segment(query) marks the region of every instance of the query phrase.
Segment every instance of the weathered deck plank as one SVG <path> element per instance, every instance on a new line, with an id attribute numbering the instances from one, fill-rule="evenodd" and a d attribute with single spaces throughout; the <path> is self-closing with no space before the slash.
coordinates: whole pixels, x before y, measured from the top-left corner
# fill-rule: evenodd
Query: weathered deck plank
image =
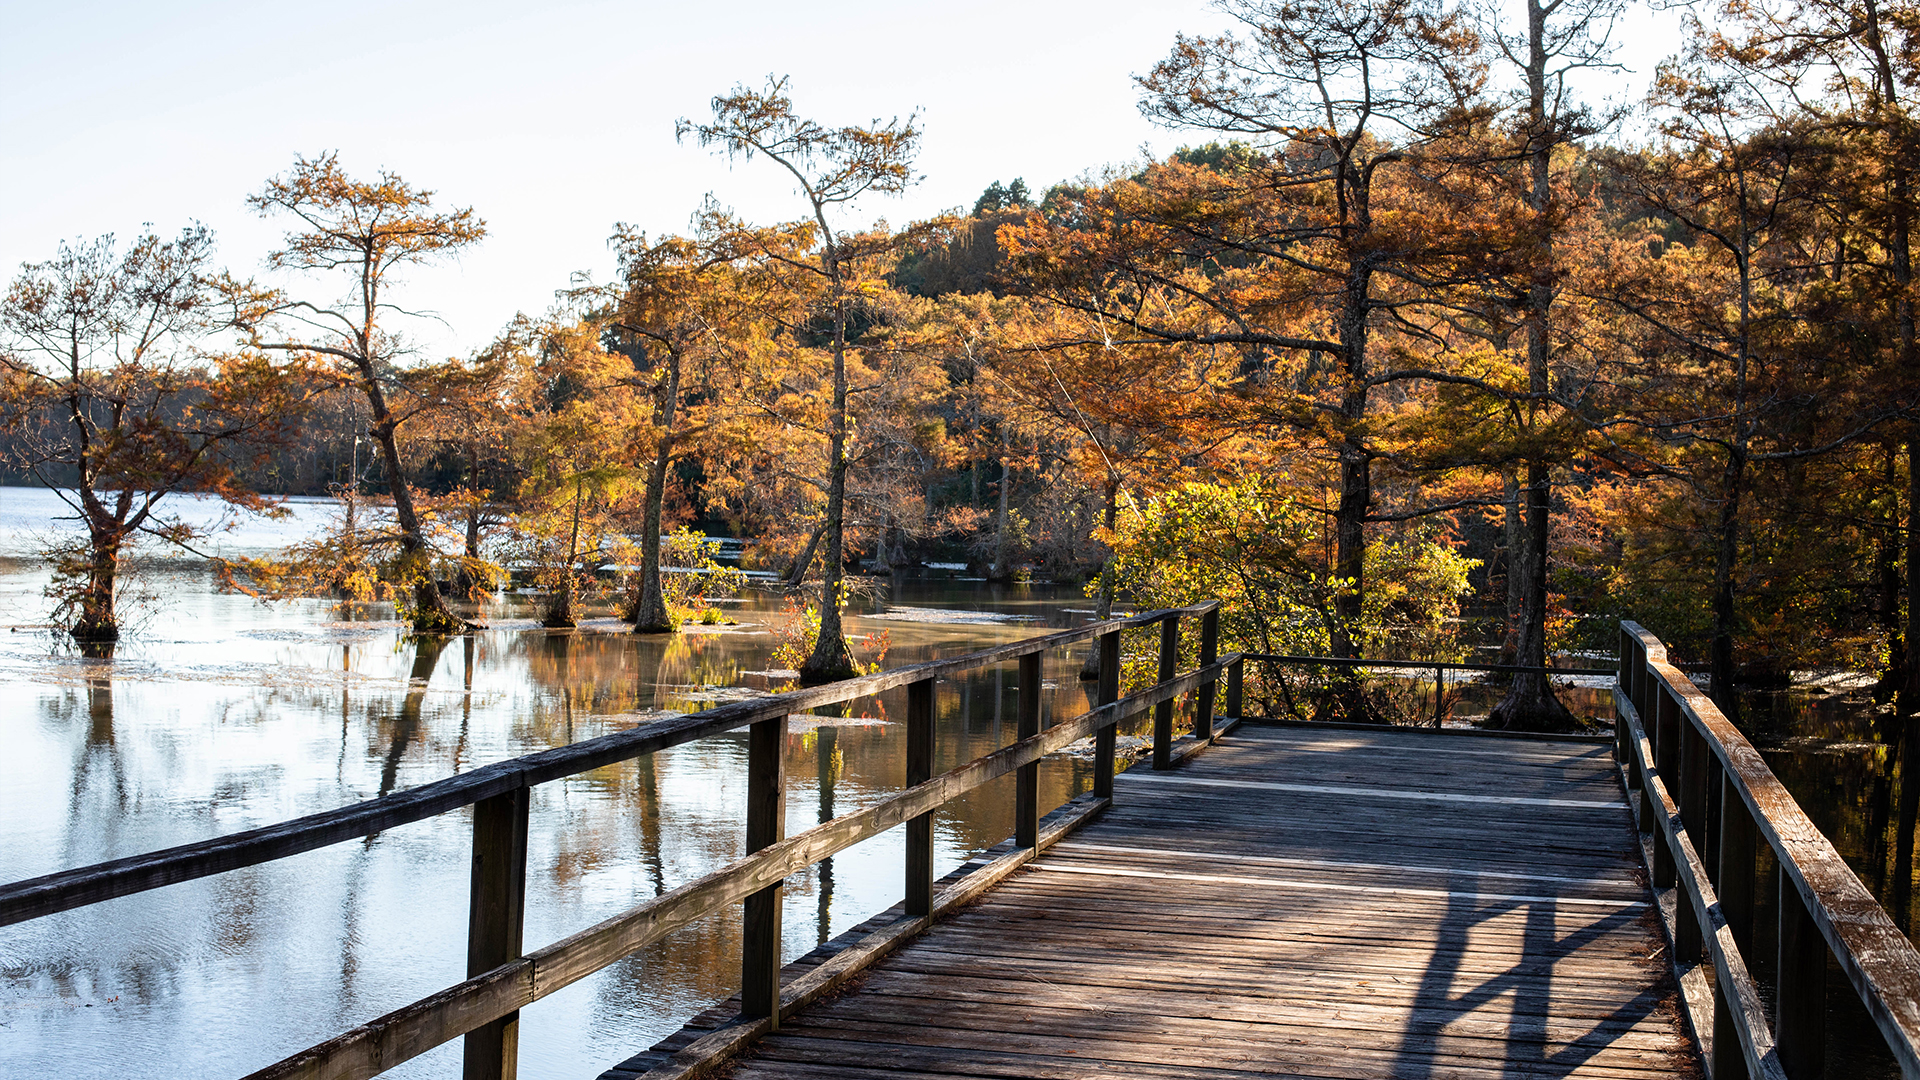
<path id="1" fill-rule="evenodd" d="M 1138 768 L 1117 778 L 1113 807 L 974 903 L 877 965 L 852 990 L 804 1009 L 722 1073 L 747 1080 L 811 1077 L 1199 1077 L 1614 1078 L 1699 1074 L 1698 1060 L 1679 1018 L 1670 969 L 1607 748 L 1590 743 L 1475 740 L 1417 732 L 1247 728 L 1186 768 L 1158 775 Z"/>

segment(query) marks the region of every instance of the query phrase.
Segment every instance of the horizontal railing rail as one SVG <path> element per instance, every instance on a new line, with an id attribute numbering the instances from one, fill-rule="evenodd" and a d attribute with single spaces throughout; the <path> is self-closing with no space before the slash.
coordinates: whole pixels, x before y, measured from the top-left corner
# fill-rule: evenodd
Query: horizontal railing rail
<path id="1" fill-rule="evenodd" d="M 466 1077 L 506 1077 L 514 1074 L 518 1010 L 613 963 L 676 929 L 735 902 L 744 904 L 742 1015 L 776 1027 L 781 1010 L 779 884 L 784 878 L 891 828 L 906 825 L 906 917 L 928 919 L 934 912 L 932 814 L 952 799 L 1007 774 L 1016 774 L 1014 847 L 1029 854 L 1039 846 L 1038 769 L 1041 758 L 1090 735 L 1095 738 L 1093 800 L 1101 806 L 1112 798 L 1116 725 L 1126 718 L 1154 711 L 1154 767 L 1171 767 L 1177 755 L 1171 728 L 1175 698 L 1197 691 L 1195 743 L 1211 742 L 1217 682 L 1227 676 L 1227 716 L 1237 722 L 1243 657 L 1219 657 L 1217 602 L 1112 620 L 946 659 L 728 705 L 492 765 L 390 796 L 217 839 L 0 886 L 0 926 L 309 851 L 473 805 L 474 852 L 467 980 L 254 1073 L 253 1079 L 370 1077 L 455 1038 L 466 1037 Z M 552 944 L 522 951 L 529 795 L 532 786 L 745 726 L 749 728 L 746 856 L 707 876 Z M 906 787 L 896 795 L 791 836 L 785 836 L 782 740 L 789 713 L 847 702 L 903 686 L 908 690 Z M 1020 663 L 1017 736 L 1013 743 L 934 777 L 934 687 L 937 679 L 1012 660 Z M 1098 640 L 1098 706 L 1077 717 L 1040 729 L 1041 657 L 1048 650 L 1091 639 Z M 1122 632 L 1160 626 L 1159 680 L 1150 688 L 1123 698 L 1119 693 Z M 1177 676 L 1180 620 L 1195 614 L 1201 618 L 1199 667 Z"/>
<path id="2" fill-rule="evenodd" d="M 1431 660 L 1391 660 L 1326 656 L 1258 653 L 1243 653 L 1245 660 L 1307 666 L 1320 665 L 1432 670 L 1438 668 L 1449 670 L 1508 673 L 1540 673 L 1571 676 L 1616 676 L 1616 668 L 1566 667 L 1490 664 Z"/>
<path id="3" fill-rule="evenodd" d="M 737 702 L 481 767 L 456 776 L 364 802 L 226 836 L 60 872 L 0 886 L 0 927 L 127 895 L 280 859 L 444 814 L 522 788 L 531 787 L 743 727 L 764 719 L 847 701 L 1088 640 L 1118 630 L 1152 625 L 1168 618 L 1211 610 L 1212 604 L 1191 608 L 1150 612 L 1000 646 L 959 657 L 932 661 L 848 680 Z"/>
<path id="4" fill-rule="evenodd" d="M 1127 718 L 1197 688 L 1205 679 L 1216 678 L 1232 662 L 1233 657 L 1093 710 L 853 812 L 775 842 L 725 868 L 585 930 L 346 1033 L 255 1075 L 251 1080 L 303 1077 L 369 1077 L 415 1054 L 506 1015 L 564 987 L 716 909 L 741 900 L 854 845 L 938 809 L 952 799 Z"/>
<path id="5" fill-rule="evenodd" d="M 1434 672 L 1433 728 L 1443 728 L 1448 711 L 1445 673 L 1452 671 L 1499 673 L 1539 673 L 1564 676 L 1616 676 L 1615 668 L 1561 668 L 1542 666 L 1487 664 L 1433 660 L 1391 660 L 1325 656 L 1259 653 L 1243 653 L 1244 660 L 1293 667 L 1313 667 L 1380 668 Z"/>
<path id="6" fill-rule="evenodd" d="M 1642 833 L 1650 834 L 1650 872 L 1655 889 L 1678 889 L 1671 935 L 1677 973 L 1703 963 L 1712 969 L 1712 1080 L 1752 1077 L 1810 1080 L 1824 1075 L 1828 957 L 1832 957 L 1882 1036 L 1905 1078 L 1920 1080 L 1920 955 L 1766 764 L 1760 753 L 1667 656 L 1664 644 L 1637 623 L 1621 623 L 1616 750 Z M 1771 849 L 1777 869 L 1778 916 L 1776 993 L 1770 1018 L 1745 957 L 1752 950 L 1759 842 Z"/>

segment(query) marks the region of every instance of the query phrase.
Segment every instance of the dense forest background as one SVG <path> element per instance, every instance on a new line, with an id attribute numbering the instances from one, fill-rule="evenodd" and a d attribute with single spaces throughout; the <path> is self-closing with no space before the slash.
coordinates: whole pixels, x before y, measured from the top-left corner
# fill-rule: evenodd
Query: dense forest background
<path id="1" fill-rule="evenodd" d="M 749 539 L 744 560 L 824 599 L 811 674 L 845 673 L 837 604 L 860 577 L 922 562 L 965 562 L 987 578 L 1085 581 L 1099 608 L 1227 599 L 1229 637 L 1261 651 L 1492 659 L 1535 664 L 1569 651 L 1610 649 L 1619 618 L 1638 619 L 1710 672 L 1716 697 L 1813 667 L 1866 670 L 1920 702 L 1911 583 L 1920 560 L 1920 392 L 1912 256 L 1920 127 L 1907 100 L 1920 80 L 1920 8 L 1819 0 L 1702 7 L 1645 101 L 1581 101 L 1574 79 L 1607 70 L 1618 2 L 1569 0 L 1506 12 L 1420 0 L 1227 1 L 1237 33 L 1181 39 L 1138 83 L 1142 111 L 1194 139 L 1179 153 L 1031 191 L 1023 178 L 991 185 L 971 208 L 897 228 L 874 216 L 911 182 L 917 118 L 831 128 L 800 115 L 784 81 L 736 88 L 679 135 L 796 182 L 790 222 L 740 221 L 717 194 L 676 237 L 613 227 L 619 272 L 604 282 L 582 274 L 471 356 L 431 359 L 407 349 L 403 272 L 483 239 L 484 221 L 388 174 L 356 181 L 332 154 L 300 159 L 253 201 L 290 231 L 268 263 L 320 281 L 310 295 L 266 288 L 215 267 L 204 232 L 75 246 L 23 270 L 5 301 L 4 478 L 71 488 L 88 540 L 52 556 L 77 634 L 110 626 L 115 570 L 137 532 L 194 542 L 154 499 L 170 491 L 210 491 L 255 508 L 269 495 L 329 495 L 344 503 L 342 535 L 274 563 L 234 568 L 236 587 L 394 596 L 426 631 L 460 626 L 447 601 L 500 585 L 503 566 L 535 572 L 565 624 L 577 599 L 611 594 L 641 629 L 669 629 L 689 613 L 662 571 L 709 557 L 684 532 Z M 1505 720 L 1551 722 L 1552 694 L 1520 681 Z M 356 518 L 362 499 L 390 505 L 391 521 Z"/>

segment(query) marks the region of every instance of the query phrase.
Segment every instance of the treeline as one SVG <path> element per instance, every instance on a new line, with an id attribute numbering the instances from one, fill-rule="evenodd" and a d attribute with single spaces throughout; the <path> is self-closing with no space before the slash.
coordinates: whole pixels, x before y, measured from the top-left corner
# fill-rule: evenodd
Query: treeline
<path id="1" fill-rule="evenodd" d="M 487 586 L 493 528 L 548 573 L 560 622 L 595 561 L 640 564 L 628 612 L 640 629 L 669 629 L 677 617 L 658 570 L 675 524 L 754 538 L 761 563 L 825 598 L 805 678 L 836 678 L 854 667 L 837 619 L 847 573 L 937 558 L 970 560 L 992 576 L 1092 577 L 1098 605 L 1230 599 L 1229 637 L 1251 648 L 1344 655 L 1459 652 L 1462 603 L 1496 611 L 1507 628 L 1501 658 L 1535 666 L 1563 649 L 1609 649 L 1618 618 L 1636 617 L 1711 669 L 1715 697 L 1813 665 L 1866 669 L 1920 701 L 1920 664 L 1909 664 L 1920 442 L 1912 245 L 1919 129 L 1904 98 L 1920 75 L 1915 9 L 1838 2 L 1735 5 L 1689 21 L 1683 52 L 1660 69 L 1647 99 L 1611 110 L 1579 102 L 1569 79 L 1608 63 L 1607 37 L 1625 9 L 1610 0 L 1486 10 L 1423 0 L 1276 5 L 1229 0 L 1238 35 L 1184 38 L 1139 83 L 1142 110 L 1200 143 L 1161 161 L 1032 192 L 996 181 L 972 209 L 897 229 L 859 226 L 873 201 L 913 182 L 914 122 L 828 128 L 795 113 L 784 81 L 733 91 L 679 135 L 795 179 L 793 220 L 763 226 L 708 203 L 683 237 L 615 229 L 620 272 L 606 285 L 576 285 L 546 315 L 519 318 L 473 357 L 402 363 L 379 303 L 321 303 L 207 273 L 204 333 L 228 335 L 221 365 L 267 364 L 289 412 L 214 439 L 177 387 L 151 415 L 213 471 L 176 470 L 178 489 L 373 494 L 416 505 L 390 550 L 307 552 L 370 588 L 399 588 L 424 630 L 458 626 L 436 589 Z M 254 205 L 294 225 L 276 264 L 357 274 L 364 281 L 480 239 L 472 211 L 438 212 L 396 176 L 356 187 L 328 156 L 271 181 Z M 153 462 L 108 464 L 63 430 L 101 430 L 104 377 L 22 331 L 48 264 L 30 269 L 8 298 L 9 466 L 51 479 L 63 467 L 101 487 L 155 485 Z M 1513 727 L 1568 723 L 1543 678 L 1520 678 L 1492 721 Z M 1357 688 L 1329 685 L 1318 715 L 1373 717 Z M 260 568 L 253 580 L 315 583 L 292 568 Z"/>

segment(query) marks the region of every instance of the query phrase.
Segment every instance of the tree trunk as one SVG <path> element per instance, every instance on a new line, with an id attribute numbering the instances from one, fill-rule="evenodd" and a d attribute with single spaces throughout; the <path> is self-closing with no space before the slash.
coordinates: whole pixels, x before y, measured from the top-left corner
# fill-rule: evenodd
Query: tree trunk
<path id="1" fill-rule="evenodd" d="M 1549 483 L 1545 465 L 1531 462 L 1528 467 L 1526 501 L 1527 548 L 1523 565 L 1524 608 L 1517 645 L 1516 664 L 1541 669 L 1546 665 L 1545 634 L 1547 591 L 1547 545 L 1543 536 L 1549 526 Z M 1521 731 L 1568 731 L 1578 727 L 1576 720 L 1554 694 L 1548 676 L 1541 671 L 1517 672 L 1507 695 L 1490 713 L 1487 726 L 1497 729 Z"/>
<path id="2" fill-rule="evenodd" d="M 573 504 L 568 546 L 561 565 L 561 586 L 557 594 L 549 599 L 548 609 L 542 625 L 549 628 L 571 628 L 577 625 L 575 614 L 575 580 L 574 563 L 578 549 L 578 536 L 583 482 L 576 479 L 576 493 Z"/>
<path id="3" fill-rule="evenodd" d="M 661 436 L 649 471 L 642 544 L 641 597 L 634 624 L 634 632 L 674 632 L 678 629 L 665 600 L 660 570 L 664 493 L 674 448 L 674 432 L 677 411 L 681 361 L 678 351 L 669 349 L 667 375 L 655 405 L 655 422 L 661 429 Z"/>
<path id="4" fill-rule="evenodd" d="M 1710 671 L 1709 694 L 1729 719 L 1738 723 L 1740 712 L 1735 686 L 1734 648 L 1735 591 L 1734 574 L 1738 551 L 1738 519 L 1746 462 L 1743 449 L 1736 440 L 1734 451 L 1729 457 L 1723 482 L 1723 497 L 1716 528 L 1716 558 L 1712 612 L 1712 638 L 1710 646 Z"/>
<path id="5" fill-rule="evenodd" d="M 412 595 L 407 616 L 415 633 L 455 633 L 470 629 L 473 625 L 452 612 L 434 579 L 431 553 L 402 468 L 396 435 L 397 422 L 389 411 L 370 364 L 363 362 L 360 366 L 363 388 L 368 397 L 371 413 L 369 433 L 379 447 L 387 471 L 397 526 L 401 535 L 401 548 L 397 568 L 403 581 L 410 585 Z"/>
<path id="6" fill-rule="evenodd" d="M 1884 118 L 1889 121 L 1891 137 L 1890 232 L 1886 244 L 1894 282 L 1894 317 L 1899 371 L 1910 382 L 1920 375 L 1920 356 L 1916 355 L 1916 318 L 1912 301 L 1912 135 L 1903 111 L 1900 88 L 1887 44 L 1881 9 L 1870 4 L 1856 37 L 1866 45 L 1873 58 L 1876 87 L 1883 100 Z M 1909 643 L 1920 642 L 1920 603 L 1913 594 L 1915 582 L 1920 582 L 1920 513 L 1915 513 L 1920 501 L 1920 425 L 1910 425 L 1907 434 L 1908 461 L 1906 574 L 1909 594 L 1905 639 Z M 1920 663 L 1908 664 L 1896 708 L 1902 716 L 1920 715 Z"/>
<path id="7" fill-rule="evenodd" d="M 1498 660 L 1503 664 L 1518 664 L 1519 644 L 1520 627 L 1525 617 L 1525 589 L 1528 537 L 1525 525 L 1523 501 L 1517 476 L 1509 470 L 1504 476 L 1505 486 L 1504 504 L 1506 628 Z"/>
<path id="8" fill-rule="evenodd" d="M 1357 635 L 1361 628 L 1364 599 L 1365 514 L 1371 497 L 1369 458 L 1363 449 L 1348 443 L 1340 449 L 1340 495 L 1335 518 L 1335 558 L 1334 573 L 1339 582 L 1333 605 L 1335 617 L 1330 633 L 1331 654 L 1340 657 L 1360 657 Z"/>
<path id="9" fill-rule="evenodd" d="M 987 577 L 993 581 L 1005 581 L 1012 577 L 1009 561 L 1010 542 L 1009 529 L 1011 477 L 1005 454 L 1006 441 L 1003 433 L 997 500 L 994 557 Z"/>
<path id="10" fill-rule="evenodd" d="M 1877 621 L 1888 642 L 1889 658 L 1887 667 L 1874 690 L 1875 700 L 1884 703 L 1904 684 L 1907 663 L 1906 642 L 1900 616 L 1902 577 L 1900 566 L 1901 502 L 1897 486 L 1896 447 L 1888 443 L 1884 446 L 1883 471 L 1883 488 L 1890 503 L 1876 547 L 1879 590 L 1877 609 Z"/>
<path id="11" fill-rule="evenodd" d="M 1908 587 L 1906 630 L 1905 637 L 1909 643 L 1920 641 L 1920 597 L 1916 596 L 1915 582 L 1920 581 L 1920 513 L 1915 512 L 1920 506 L 1920 430 L 1909 434 L 1907 445 L 1908 482 L 1907 487 L 1906 576 Z M 1920 713 L 1920 663 L 1909 663 L 1897 708 L 1904 717 Z"/>
<path id="12" fill-rule="evenodd" d="M 896 574 L 908 561 L 904 529 L 890 511 L 885 520 L 877 546 L 875 561 L 876 570 L 891 575 Z"/>
<path id="13" fill-rule="evenodd" d="M 1340 491 L 1334 517 L 1335 532 L 1333 618 L 1329 631 L 1330 653 L 1340 657 L 1359 658 L 1365 595 L 1365 524 L 1371 501 L 1371 454 L 1359 435 L 1368 411 L 1369 342 L 1368 323 L 1371 307 L 1372 253 L 1350 248 L 1348 273 L 1339 325 L 1348 388 L 1342 402 L 1342 418 L 1348 428 L 1339 447 Z M 1378 723 L 1384 720 L 1368 705 L 1362 681 L 1353 667 L 1338 670 L 1317 713 L 1320 719 Z M 1354 228 L 1361 236 L 1370 230 L 1369 192 L 1356 177 L 1349 181 Z"/>
<path id="14" fill-rule="evenodd" d="M 1734 672 L 1735 567 L 1738 553 L 1739 512 L 1748 466 L 1753 424 L 1746 411 L 1751 342 L 1750 338 L 1752 286 L 1750 254 L 1752 236 L 1743 207 L 1739 240 L 1739 267 L 1741 275 L 1740 336 L 1734 375 L 1733 425 L 1721 485 L 1721 504 L 1718 519 L 1712 637 L 1710 648 L 1710 695 L 1728 718 L 1738 723 L 1740 715 Z"/>
<path id="15" fill-rule="evenodd" d="M 844 571 L 844 523 L 848 461 L 848 378 L 846 358 L 846 300 L 837 267 L 836 256 L 830 249 L 827 256 L 835 292 L 834 329 L 834 394 L 829 436 L 829 484 L 824 532 L 825 550 L 819 628 L 814 649 L 799 671 L 799 681 L 804 685 L 813 685 L 856 676 L 857 668 L 844 635 L 841 606 Z"/>
<path id="16" fill-rule="evenodd" d="M 1111 618 L 1115 593 L 1112 572 L 1112 556 L 1110 551 L 1100 572 L 1095 598 L 1095 622 L 1105 621 Z M 1118 479 L 1110 476 L 1108 480 L 1104 510 L 1104 524 L 1110 536 L 1117 519 L 1117 507 Z M 1100 678 L 1099 641 L 1095 639 L 1089 642 L 1087 658 L 1079 673 L 1081 681 L 1094 681 Z"/>
<path id="17" fill-rule="evenodd" d="M 115 604 L 118 564 L 125 537 L 116 531 L 96 530 L 91 531 L 87 563 L 85 570 L 86 583 L 79 599 L 79 616 L 72 626 L 70 632 L 75 641 L 84 645 L 106 645 L 117 641 L 120 635 Z"/>
<path id="18" fill-rule="evenodd" d="M 466 480 L 469 496 L 465 516 L 465 532 L 462 564 L 455 575 L 455 586 L 461 593 L 471 595 L 480 583 L 472 568 L 480 561 L 480 545 L 485 506 L 477 497 L 477 490 L 474 485 L 478 470 L 476 446 L 470 442 L 467 447 L 468 453 Z"/>
<path id="19" fill-rule="evenodd" d="M 1546 406 L 1542 399 L 1550 390 L 1549 372 L 1554 272 L 1552 223 L 1551 157 L 1554 146 L 1547 109 L 1547 9 L 1540 0 L 1528 0 L 1529 52 L 1525 71 L 1528 85 L 1529 182 L 1528 204 L 1535 232 L 1527 302 L 1529 401 L 1525 416 L 1529 435 L 1537 432 L 1537 413 Z M 1550 463 L 1536 453 L 1527 465 L 1526 524 L 1522 618 L 1517 641 L 1516 664 L 1544 668 L 1550 522 Z M 1508 730 L 1561 731 L 1577 727 L 1575 719 L 1553 693 L 1548 677 L 1542 672 L 1517 672 L 1508 694 L 1489 716 L 1489 726 Z"/>
<path id="20" fill-rule="evenodd" d="M 669 633 L 678 631 L 664 596 L 661 573 L 662 522 L 665 484 L 669 452 L 663 445 L 650 467 L 644 517 L 640 573 L 641 597 L 635 614 L 633 630 L 639 633 Z"/>
<path id="21" fill-rule="evenodd" d="M 1900 779 L 1894 842 L 1895 855 L 1891 885 L 1891 901 L 1887 909 L 1902 932 L 1911 933 L 1911 896 L 1913 880 L 1913 852 L 1915 844 L 1916 825 L 1920 820 L 1920 720 L 1906 717 L 1899 755 Z"/>
<path id="22" fill-rule="evenodd" d="M 793 562 L 783 580 L 787 588 L 794 589 L 801 585 L 814 560 L 819 545 L 826 531 L 825 520 L 815 529 L 802 553 Z"/>

